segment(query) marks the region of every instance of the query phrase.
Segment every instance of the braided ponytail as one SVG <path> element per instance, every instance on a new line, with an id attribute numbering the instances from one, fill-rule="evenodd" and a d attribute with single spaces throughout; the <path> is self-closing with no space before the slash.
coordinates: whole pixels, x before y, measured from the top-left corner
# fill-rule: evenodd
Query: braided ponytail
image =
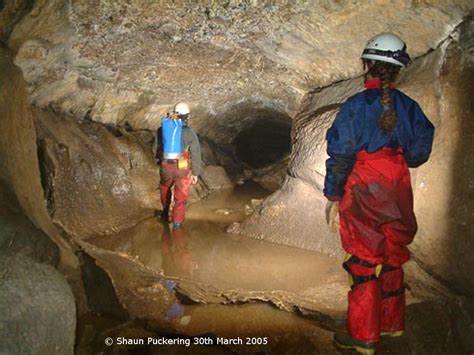
<path id="1" fill-rule="evenodd" d="M 370 69 L 370 73 L 372 76 L 380 78 L 381 82 L 381 102 L 383 110 L 379 119 L 379 126 L 385 134 L 390 133 L 395 127 L 397 123 L 397 115 L 393 108 L 389 85 L 394 82 L 400 70 L 400 67 L 389 63 L 381 62 L 376 62 Z"/>

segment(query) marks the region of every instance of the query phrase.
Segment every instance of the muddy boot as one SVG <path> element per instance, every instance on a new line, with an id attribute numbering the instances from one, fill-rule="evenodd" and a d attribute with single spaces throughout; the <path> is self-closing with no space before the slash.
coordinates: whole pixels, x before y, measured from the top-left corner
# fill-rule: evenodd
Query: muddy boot
<path id="1" fill-rule="evenodd" d="M 362 354 L 371 355 L 375 353 L 375 343 L 369 343 L 357 340 L 353 338 L 346 332 L 337 332 L 334 337 L 334 342 L 336 346 L 343 349 L 347 349 L 354 350 Z"/>

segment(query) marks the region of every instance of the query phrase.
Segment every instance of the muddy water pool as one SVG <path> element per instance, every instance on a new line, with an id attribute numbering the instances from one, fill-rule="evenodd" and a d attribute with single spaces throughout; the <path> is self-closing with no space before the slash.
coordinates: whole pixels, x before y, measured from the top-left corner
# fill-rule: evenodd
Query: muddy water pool
<path id="1" fill-rule="evenodd" d="M 245 184 L 234 189 L 216 192 L 188 208 L 184 229 L 172 230 L 170 225 L 155 218 L 146 220 L 132 228 L 113 235 L 87 240 L 91 245 L 90 253 L 96 259 L 96 263 L 107 271 L 117 292 L 120 301 L 133 319 L 117 321 L 103 316 L 99 322 L 96 315 L 83 318 L 81 338 L 84 349 L 96 344 L 100 351 L 115 352 L 141 351 L 147 353 L 162 351 L 176 353 L 213 350 L 239 352 L 302 353 L 332 353 L 330 324 L 302 316 L 302 311 L 317 314 L 326 310 L 342 316 L 345 306 L 346 278 L 340 267 L 340 262 L 322 254 L 225 233 L 228 225 L 242 220 L 268 195 L 267 191 L 254 184 Z M 191 345 L 141 344 L 125 344 L 121 338 L 155 339 L 164 335 L 171 338 L 191 339 Z M 114 346 L 106 346 L 102 338 L 114 338 Z M 133 267 L 124 268 L 125 263 L 133 263 Z M 94 323 L 98 325 L 94 336 Z M 128 338 L 119 334 L 129 334 Z M 150 314 L 160 315 L 151 318 Z M 144 289 L 146 294 L 139 295 Z"/>

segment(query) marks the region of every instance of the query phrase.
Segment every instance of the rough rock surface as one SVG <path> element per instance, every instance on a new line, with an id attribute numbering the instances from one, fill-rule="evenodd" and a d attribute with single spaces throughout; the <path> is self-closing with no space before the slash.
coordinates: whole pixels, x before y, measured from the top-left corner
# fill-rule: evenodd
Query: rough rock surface
<path id="1" fill-rule="evenodd" d="M 83 238 L 108 233 L 129 227 L 152 213 L 152 209 L 160 209 L 159 195 L 156 189 L 159 179 L 159 170 L 152 158 L 151 150 L 145 151 L 137 142 L 138 138 L 124 130 L 113 130 L 115 136 L 102 124 L 86 122 L 80 123 L 71 118 L 62 117 L 51 112 L 36 110 L 35 115 L 37 124 L 43 183 L 52 220 L 63 228 L 68 234 Z"/>
<path id="2" fill-rule="evenodd" d="M 2 1 L 0 4 L 0 41 L 6 42 L 14 26 L 27 12 L 31 10 L 32 5 L 32 1 L 18 0 L 12 0 L 10 1 Z"/>
<path id="3" fill-rule="evenodd" d="M 0 256 L 0 312 L 1 316 L 0 325 L 0 352 L 6 354 L 73 354 L 75 339 L 76 316 L 75 301 L 70 288 L 64 276 L 50 266 L 38 263 L 27 257 L 20 255 L 14 256 Z"/>
<path id="4" fill-rule="evenodd" d="M 225 189 L 232 188 L 234 185 L 228 176 L 224 168 L 220 166 L 206 166 L 203 170 L 201 177 L 208 188 L 212 190 L 221 189 Z"/>
<path id="5" fill-rule="evenodd" d="M 465 295 L 474 296 L 474 259 L 469 251 L 474 249 L 474 241 L 471 227 L 474 223 L 474 178 L 472 172 L 474 168 L 474 122 L 472 118 L 474 114 L 472 96 L 474 86 L 474 20 L 462 25 L 457 33 L 453 34 L 454 40 L 450 45 L 446 44 L 446 53 L 441 65 L 437 67 L 439 78 L 425 74 L 417 73 L 420 80 L 413 81 L 413 85 L 408 91 L 409 95 L 418 96 L 422 105 L 428 109 L 431 118 L 437 129 L 432 156 L 428 163 L 417 169 L 414 180 L 415 190 L 415 211 L 418 217 L 419 231 L 411 248 L 415 259 L 424 269 L 451 288 Z M 419 71 L 426 72 L 427 65 L 420 65 Z"/>
<path id="6" fill-rule="evenodd" d="M 266 189 L 270 191 L 275 191 L 279 189 L 282 185 L 287 176 L 288 168 L 288 163 L 289 159 L 285 158 L 279 162 L 271 165 L 267 167 L 256 170 L 253 180 Z"/>
<path id="7" fill-rule="evenodd" d="M 59 246 L 60 256 L 58 269 L 66 274 L 76 297 L 79 312 L 86 310 L 85 300 L 77 257 L 73 254 L 73 248 L 69 242 L 62 237 L 51 221 L 45 205 L 43 187 L 42 189 L 36 142 L 36 134 L 31 109 L 28 102 L 26 85 L 19 69 L 13 65 L 8 51 L 0 48 L 0 129 L 2 133 L 0 137 L 0 178 L 7 183 L 7 188 L 14 193 L 23 213 L 32 221 L 34 225 L 45 233 Z M 17 241 L 12 241 L 18 246 Z"/>
<path id="8" fill-rule="evenodd" d="M 267 198 L 263 202 L 249 218 L 240 225 L 234 224 L 228 232 L 233 233 L 241 233 L 259 239 L 324 252 L 330 255 L 337 255 L 341 253 L 338 237 L 327 232 L 327 226 L 323 214 L 325 201 L 317 195 L 321 194 L 312 186 L 304 181 L 288 176 L 280 189 Z"/>
<path id="9" fill-rule="evenodd" d="M 27 256 L 36 261 L 56 267 L 59 261 L 59 248 L 45 233 L 35 227 L 22 211 L 14 195 L 0 179 L 0 254 L 5 254 L 12 255 L 19 254 Z"/>
<path id="10" fill-rule="evenodd" d="M 429 162 L 412 172 L 415 201 L 415 210 L 420 228 L 412 246 L 413 257 L 427 272 L 446 285 L 461 293 L 472 296 L 474 288 L 474 260 L 469 252 L 474 246 L 469 227 L 474 221 L 474 213 L 472 208 L 473 184 L 471 172 L 474 168 L 472 146 L 474 130 L 472 123 L 473 106 L 470 96 L 473 91 L 472 77 L 473 73 L 473 22 L 467 22 L 436 50 L 417 60 L 404 72 L 399 81 L 399 87 L 418 102 L 437 128 L 433 151 Z M 354 79 L 335 84 L 308 94 L 301 107 L 301 111 L 295 119 L 293 134 L 293 147 L 289 170 L 290 174 L 282 188 L 265 201 L 241 227 L 240 232 L 276 242 L 333 253 L 340 251 L 339 241 L 329 234 L 324 219 L 324 206 L 326 202 L 322 192 L 325 170 L 324 163 L 327 158 L 325 151 L 325 132 L 330 125 L 341 103 L 349 96 L 361 90 L 362 79 Z"/>
<path id="11" fill-rule="evenodd" d="M 40 178 L 39 165 L 36 150 L 36 135 L 31 112 L 28 102 L 26 85 L 18 68 L 12 64 L 9 51 L 0 49 L 0 68 L 1 72 L 0 79 L 0 105 L 1 115 L 0 126 L 2 133 L 0 137 L 0 165 L 2 178 L 14 192 L 21 207 L 32 221 L 50 236 L 58 236 L 51 223 L 44 205 L 42 188 Z"/>
<path id="12" fill-rule="evenodd" d="M 447 2 L 432 1 L 426 2 L 398 1 L 394 3 L 362 3 L 358 1 L 330 1 L 316 4 L 285 1 L 276 3 L 237 1 L 207 4 L 137 1 L 91 2 L 83 0 L 71 2 L 55 1 L 35 1 L 32 11 L 15 26 L 8 43 L 17 54 L 15 63 L 21 67 L 31 90 L 31 102 L 41 107 L 53 106 L 64 112 L 106 123 L 120 125 L 128 122 L 133 128 L 156 128 L 157 119 L 179 99 L 190 102 L 200 130 L 221 134 L 215 127 L 222 127 L 226 135 L 232 135 L 232 127 L 222 124 L 220 119 L 229 111 L 246 106 L 277 111 L 292 116 L 298 109 L 299 101 L 308 90 L 359 74 L 362 69 L 357 61 L 348 61 L 347 58 L 357 58 L 367 38 L 388 29 L 398 32 L 407 42 L 411 54 L 416 57 L 437 46 L 462 19 L 472 6 L 470 0 Z"/>

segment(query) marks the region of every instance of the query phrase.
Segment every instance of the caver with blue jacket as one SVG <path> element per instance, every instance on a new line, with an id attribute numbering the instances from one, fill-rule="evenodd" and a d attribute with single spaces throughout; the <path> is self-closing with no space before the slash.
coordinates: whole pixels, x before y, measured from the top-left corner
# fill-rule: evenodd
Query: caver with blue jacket
<path id="1" fill-rule="evenodd" d="M 400 336 L 404 330 L 405 308 L 402 265 L 409 260 L 410 254 L 407 246 L 413 239 L 417 229 L 416 219 L 413 210 L 413 197 L 410 178 L 409 167 L 418 167 L 428 160 L 432 147 L 434 127 L 414 100 L 395 88 L 393 83 L 401 67 L 409 63 L 405 44 L 400 38 L 390 33 L 382 33 L 369 41 L 362 56 L 367 73 L 366 90 L 351 97 L 344 103 L 326 137 L 329 158 L 326 163 L 326 172 L 324 192 L 329 201 L 327 209 L 330 226 L 335 227 L 334 219 L 339 210 L 340 224 L 339 229 L 342 245 L 347 254 L 346 260 L 343 265 L 352 277 L 351 290 L 348 295 L 349 304 L 347 322 L 347 332 L 336 333 L 335 341 L 338 346 L 353 349 L 365 354 L 372 354 L 381 335 Z"/>

